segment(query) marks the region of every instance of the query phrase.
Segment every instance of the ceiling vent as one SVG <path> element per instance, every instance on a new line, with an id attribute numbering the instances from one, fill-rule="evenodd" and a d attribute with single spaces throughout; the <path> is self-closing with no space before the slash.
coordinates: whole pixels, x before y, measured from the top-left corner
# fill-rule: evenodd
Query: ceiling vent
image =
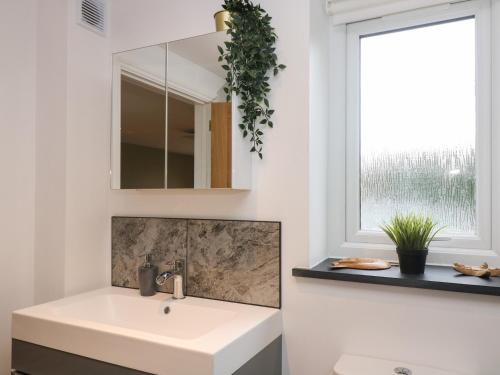
<path id="1" fill-rule="evenodd" d="M 106 35 L 107 23 L 107 7 L 106 0 L 79 0 L 78 16 L 79 24 L 89 29 L 102 35 Z"/>

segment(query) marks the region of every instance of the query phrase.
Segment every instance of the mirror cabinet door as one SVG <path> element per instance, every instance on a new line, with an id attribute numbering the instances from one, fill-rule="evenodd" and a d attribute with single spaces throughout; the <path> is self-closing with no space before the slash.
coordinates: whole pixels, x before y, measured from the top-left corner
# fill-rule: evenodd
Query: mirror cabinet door
<path id="1" fill-rule="evenodd" d="M 168 150 L 167 187 L 214 188 L 231 188 L 231 152 L 232 116 L 231 103 L 226 102 L 224 90 L 226 73 L 218 61 L 218 44 L 223 46 L 228 36 L 224 31 L 176 41 L 168 43 L 168 80 L 167 84 L 168 96 L 168 126 L 167 130 Z M 184 174 L 186 170 L 191 171 L 193 178 L 189 181 Z"/>
<path id="2" fill-rule="evenodd" d="M 166 45 L 162 44 L 114 54 L 113 59 L 113 96 L 112 137 L 112 189 L 162 189 L 166 187 L 166 164 L 165 160 L 166 150 L 166 116 L 167 110 L 166 95 Z"/>
<path id="3" fill-rule="evenodd" d="M 218 45 L 223 46 L 228 37 L 225 32 L 218 32 L 121 53 L 114 54 L 112 157 L 112 187 L 116 189 L 215 189 L 219 188 L 249 189 L 251 177 L 251 156 L 248 145 L 242 138 L 238 126 L 237 97 L 227 103 L 224 91 L 226 73 L 218 60 Z"/>

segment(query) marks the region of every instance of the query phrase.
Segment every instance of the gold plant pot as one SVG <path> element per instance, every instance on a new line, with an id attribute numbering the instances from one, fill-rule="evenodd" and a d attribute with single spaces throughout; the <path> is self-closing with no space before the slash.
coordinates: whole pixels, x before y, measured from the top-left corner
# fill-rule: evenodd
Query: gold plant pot
<path id="1" fill-rule="evenodd" d="M 218 32 L 228 30 L 228 27 L 225 22 L 231 20 L 230 12 L 225 10 L 222 10 L 215 13 L 214 16 L 216 27 L 216 31 Z"/>

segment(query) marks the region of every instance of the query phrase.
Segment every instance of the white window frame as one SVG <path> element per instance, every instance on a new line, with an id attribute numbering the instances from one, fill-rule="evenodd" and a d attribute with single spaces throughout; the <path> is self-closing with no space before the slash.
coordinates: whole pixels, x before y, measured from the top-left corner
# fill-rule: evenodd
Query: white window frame
<path id="1" fill-rule="evenodd" d="M 375 256 L 388 259 L 395 258 L 393 246 L 383 233 L 360 230 L 360 196 L 359 191 L 360 151 L 359 147 L 360 131 L 359 115 L 360 109 L 360 36 L 415 27 L 469 17 L 476 18 L 476 131 L 477 215 L 478 235 L 454 236 L 451 241 L 433 243 L 430 249 L 429 262 L 434 263 L 450 263 L 454 261 L 487 261 L 500 264 L 498 254 L 500 236 L 493 230 L 498 222 L 498 209 L 500 155 L 491 144 L 500 144 L 498 125 L 500 107 L 498 100 L 498 89 L 491 83 L 497 81 L 500 70 L 496 72 L 491 69 L 499 59 L 499 24 L 491 21 L 500 15 L 500 0 L 470 0 L 461 2 L 390 15 L 376 19 L 332 27 L 331 70 L 331 116 L 329 182 L 329 245 L 332 256 Z"/>

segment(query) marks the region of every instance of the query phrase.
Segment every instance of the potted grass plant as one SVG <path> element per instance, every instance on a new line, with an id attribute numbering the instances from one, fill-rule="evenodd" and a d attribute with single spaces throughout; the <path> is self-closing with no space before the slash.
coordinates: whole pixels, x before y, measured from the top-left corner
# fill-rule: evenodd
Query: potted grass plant
<path id="1" fill-rule="evenodd" d="M 429 217 L 425 217 L 421 215 L 413 214 L 402 215 L 396 214 L 389 223 L 380 227 L 389 237 L 396 246 L 400 267 L 401 273 L 408 274 L 423 274 L 425 270 L 426 260 L 428 253 L 429 244 L 444 227 L 438 228 L 436 223 Z"/>

